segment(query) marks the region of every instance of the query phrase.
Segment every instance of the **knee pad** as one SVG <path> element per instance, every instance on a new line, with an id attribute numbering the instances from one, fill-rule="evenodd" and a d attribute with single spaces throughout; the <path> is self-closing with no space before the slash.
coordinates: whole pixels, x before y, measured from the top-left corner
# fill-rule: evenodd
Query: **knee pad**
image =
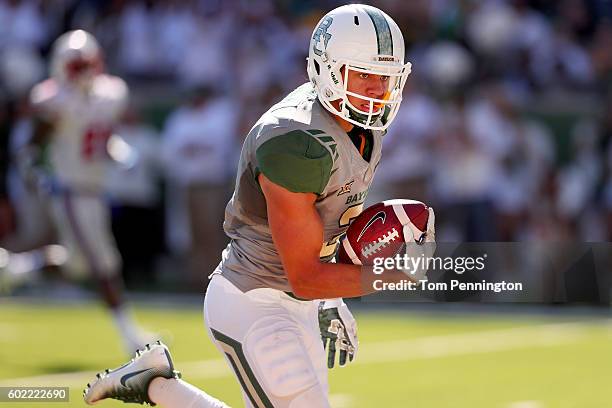
<path id="1" fill-rule="evenodd" d="M 306 390 L 301 392 L 289 401 L 288 408 L 310 408 L 314 407 L 321 408 L 330 408 L 329 400 L 326 393 L 319 384 L 318 384 Z"/>
<path id="2" fill-rule="evenodd" d="M 249 329 L 244 342 L 245 353 L 248 360 L 252 362 L 255 372 L 262 382 L 265 389 L 277 398 L 284 398 L 301 392 L 308 389 L 319 385 L 315 370 L 300 336 L 299 329 L 293 321 L 288 318 L 276 317 L 266 317 L 259 320 Z"/>

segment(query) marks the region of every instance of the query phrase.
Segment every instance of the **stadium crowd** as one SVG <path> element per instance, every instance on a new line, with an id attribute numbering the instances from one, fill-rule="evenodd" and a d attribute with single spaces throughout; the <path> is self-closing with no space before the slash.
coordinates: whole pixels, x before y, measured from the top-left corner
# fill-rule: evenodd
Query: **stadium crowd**
<path id="1" fill-rule="evenodd" d="M 439 241 L 520 241 L 547 240 L 612 241 L 612 2 L 605 0 L 382 0 L 369 2 L 393 15 L 403 31 L 413 67 L 399 115 L 385 138 L 384 155 L 369 202 L 389 198 L 413 198 L 430 204 L 436 209 Z M 114 207 L 114 228 L 127 268 L 150 270 L 153 256 L 168 252 L 186 257 L 194 270 L 193 281 L 218 262 L 219 250 L 225 244 L 221 230 L 223 209 L 231 190 L 241 139 L 267 107 L 306 79 L 305 61 L 311 28 L 325 11 L 342 3 L 335 1 L 260 0 L 144 1 L 0 0 L 0 161 L 6 181 L 0 190 L 0 235 L 19 219 L 39 234 L 42 229 L 33 214 L 44 206 L 23 181 L 23 163 L 19 163 L 17 152 L 30 135 L 27 97 L 30 87 L 46 75 L 46 57 L 53 39 L 68 29 L 82 28 L 94 34 L 104 48 L 108 71 L 125 79 L 130 87 L 132 104 L 117 132 L 130 145 L 128 159 L 110 169 L 108 188 Z"/>

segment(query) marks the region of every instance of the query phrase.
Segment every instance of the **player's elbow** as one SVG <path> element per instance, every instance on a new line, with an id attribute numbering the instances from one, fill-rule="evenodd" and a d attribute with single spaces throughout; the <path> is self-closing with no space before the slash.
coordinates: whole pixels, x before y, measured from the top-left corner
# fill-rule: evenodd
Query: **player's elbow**
<path id="1" fill-rule="evenodd" d="M 301 299 L 308 300 L 320 299 L 319 298 L 318 291 L 312 289 L 307 286 L 301 286 L 297 285 L 299 286 L 292 286 L 292 293 L 297 297 Z"/>
<path id="2" fill-rule="evenodd" d="M 320 294 L 320 290 L 318 290 L 317 285 L 319 270 L 318 264 L 314 264 L 311 266 L 299 266 L 287 271 L 288 279 L 294 295 L 302 299 L 312 300 L 321 298 Z"/>

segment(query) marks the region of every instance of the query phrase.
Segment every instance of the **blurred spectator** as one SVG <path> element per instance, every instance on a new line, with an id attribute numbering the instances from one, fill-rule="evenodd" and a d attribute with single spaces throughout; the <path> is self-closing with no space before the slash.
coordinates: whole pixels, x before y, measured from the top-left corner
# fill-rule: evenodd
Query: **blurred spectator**
<path id="1" fill-rule="evenodd" d="M 611 111 L 598 112 L 612 92 L 612 7 L 608 1 L 564 0 L 558 2 L 527 0 L 425 0 L 411 1 L 377 0 L 371 3 L 394 15 L 403 31 L 413 69 L 398 118 L 384 139 L 384 158 L 378 171 L 376 187 L 388 197 L 416 198 L 433 204 L 439 216 L 440 238 L 464 240 L 612 239 Z M 146 114 L 141 118 L 127 118 L 122 131 L 138 165 L 117 167 L 109 179 L 115 183 L 117 206 L 114 216 L 119 241 L 130 242 L 131 236 L 126 208 L 138 208 L 143 219 L 162 221 L 155 180 L 157 139 L 144 121 L 165 126 L 161 143 L 168 180 L 163 196 L 168 212 L 166 239 L 173 252 L 191 251 L 192 281 L 216 264 L 223 238 L 220 224 L 239 141 L 267 107 L 307 78 L 304 67 L 311 28 L 326 10 L 343 2 L 328 0 L 310 2 L 269 0 L 253 2 L 238 0 L 214 1 L 143 0 L 83 1 L 0 0 L 0 92 L 12 108 L 1 124 L 0 158 L 8 157 L 8 133 L 14 148 L 28 137 L 28 118 L 17 108 L 19 99 L 43 73 L 41 61 L 55 35 L 72 28 L 89 28 L 100 37 L 113 71 L 130 79 L 136 109 Z M 35 197 L 23 193 L 12 180 L 18 212 L 36 205 Z M 182 89 L 203 88 L 214 88 L 222 93 L 186 100 Z M 10 211 L 5 199 L 0 206 L 1 230 L 7 228 Z M 11 180 L 18 178 L 20 167 L 12 163 Z M 3 159 L 0 175 L 8 165 Z"/>
<path id="2" fill-rule="evenodd" d="M 478 141 L 471 129 L 470 119 L 465 101 L 461 98 L 446 106 L 441 119 L 441 127 L 436 140 L 436 158 L 432 186 L 435 202 L 446 209 L 443 218 L 453 223 L 448 225 L 451 229 L 440 228 L 440 240 L 448 240 L 486 242 L 494 239 L 495 233 L 494 215 L 492 205 L 492 192 L 498 170 L 498 161 L 496 156 Z"/>
<path id="3" fill-rule="evenodd" d="M 603 201 L 605 206 L 604 209 L 606 216 L 607 237 L 606 238 L 607 241 L 612 241 L 612 143 L 608 147 L 606 166 L 607 170 L 607 181 L 605 185 Z"/>
<path id="4" fill-rule="evenodd" d="M 602 151 L 605 152 L 603 157 L 604 169 L 602 196 L 602 210 L 604 215 L 607 234 L 606 241 L 612 241 L 612 97 L 608 97 L 605 109 L 603 113 L 602 134 L 601 144 L 603 147 Z"/>
<path id="5" fill-rule="evenodd" d="M 498 239 L 502 241 L 519 241 L 526 238 L 526 220 L 532 210 L 534 197 L 537 197 L 541 185 L 554 165 L 555 154 L 552 136 L 547 128 L 535 121 L 519 118 L 513 125 L 516 136 L 516 144 L 500 162 L 500 166 L 493 188 L 492 196 L 497 218 Z"/>
<path id="6" fill-rule="evenodd" d="M 40 49 L 49 39 L 48 24 L 41 12 L 41 2 L 34 0 L 2 0 L 0 3 L 0 49 L 9 46 L 17 46 L 32 49 Z"/>
<path id="7" fill-rule="evenodd" d="M 197 16 L 194 22 L 195 26 L 185 46 L 184 55 L 178 68 L 179 79 L 183 86 L 194 86 L 205 83 L 211 86 L 219 86 L 230 87 L 229 75 L 234 69 L 234 65 L 230 62 L 234 61 L 234 53 L 231 49 L 231 35 L 236 24 L 235 18 L 231 14 L 223 13 L 219 10 L 204 16 Z"/>
<path id="8" fill-rule="evenodd" d="M 466 21 L 465 25 L 467 37 L 475 52 L 482 57 L 502 59 L 507 54 L 511 47 L 513 41 L 517 41 L 516 36 L 525 35 L 525 33 L 518 33 L 517 26 L 517 17 L 510 7 L 504 2 L 475 2 L 474 9 L 466 17 Z"/>
<path id="9" fill-rule="evenodd" d="M 123 70 L 130 75 L 143 76 L 149 76 L 158 72 L 157 61 L 157 48 L 154 40 L 155 30 L 152 12 L 152 6 L 149 2 L 129 1 L 118 20 L 118 63 Z"/>
<path id="10" fill-rule="evenodd" d="M 191 274 L 190 281 L 202 283 L 202 275 L 211 272 L 219 261 L 220 253 L 226 242 L 222 229 L 222 223 L 225 206 L 229 197 L 228 182 L 233 172 L 235 164 L 233 159 L 236 146 L 236 127 L 237 119 L 231 98 L 218 95 L 212 88 L 205 86 L 193 91 L 189 102 L 175 111 L 166 122 L 163 139 L 163 148 L 168 177 L 171 188 L 185 198 L 185 208 L 179 208 L 177 213 L 168 215 L 168 226 L 172 229 L 181 226 L 180 217 L 181 213 L 186 213 L 188 218 L 188 249 Z M 177 214 L 180 220 L 175 222 Z M 170 232 L 170 239 L 175 235 Z M 169 200 L 174 200 L 172 195 Z"/>
<path id="11" fill-rule="evenodd" d="M 34 84 L 43 79 L 45 72 L 45 68 L 44 63 L 36 50 L 20 47 L 10 46 L 0 51 L 0 83 L 5 92 L 13 99 L 19 99 L 27 95 Z"/>
<path id="12" fill-rule="evenodd" d="M 8 141 L 7 150 L 7 158 L 11 158 L 4 163 L 10 164 L 7 169 L 7 192 L 14 209 L 14 229 L 12 233 L 0 239 L 0 246 L 15 252 L 28 251 L 55 242 L 55 232 L 52 222 L 47 196 L 42 192 L 37 171 L 34 166 L 30 149 L 30 145 L 33 134 L 33 121 L 27 99 L 24 97 L 15 103 L 11 118 L 12 125 L 6 136 Z"/>
<path id="13" fill-rule="evenodd" d="M 597 160 L 599 153 L 598 130 L 591 121 L 583 121 L 577 123 L 572 130 L 571 136 L 573 160 L 559 171 L 559 181 L 558 194 L 556 200 L 558 213 L 563 217 L 569 220 L 576 220 L 589 205 L 594 202 L 596 189 L 599 184 L 602 171 L 602 162 Z"/>
<path id="14" fill-rule="evenodd" d="M 157 45 L 160 52 L 157 53 L 155 63 L 167 70 L 174 73 L 179 68 L 190 49 L 191 41 L 197 28 L 196 16 L 191 11 L 189 5 L 176 0 L 160 2 L 154 12 L 157 41 Z"/>
<path id="15" fill-rule="evenodd" d="M 160 182 L 163 169 L 157 132 L 150 126 L 143 123 L 135 108 L 131 107 L 125 114 L 108 143 L 109 154 L 115 160 L 109 170 L 107 188 L 113 207 L 113 232 L 116 238 L 118 248 L 122 255 L 123 261 L 124 276 L 128 284 L 136 282 L 154 282 L 155 260 L 164 250 L 164 218 L 160 198 Z"/>
<path id="16" fill-rule="evenodd" d="M 8 195 L 7 187 L 7 183 L 9 163 L 9 135 L 11 123 L 9 120 L 9 110 L 7 105 L 4 101 L 0 99 L 0 241 L 13 232 L 15 223 L 14 210 Z"/>
<path id="17" fill-rule="evenodd" d="M 108 181 L 108 191 L 114 203 L 144 208 L 157 206 L 160 198 L 159 179 L 162 169 L 162 164 L 160 148 L 156 130 L 143 122 L 135 108 L 131 107 L 127 110 L 109 142 L 108 146 L 109 152 L 114 161 L 109 170 Z"/>
<path id="18" fill-rule="evenodd" d="M 612 82 L 612 47 L 609 46 L 612 44 L 612 20 L 604 20 L 598 26 L 591 45 L 591 57 L 594 71 L 603 87 L 603 90 L 609 92 L 610 94 Z"/>
<path id="19" fill-rule="evenodd" d="M 437 93 L 442 95 L 450 93 L 465 85 L 474 74 L 475 67 L 472 56 L 462 47 L 456 43 L 443 41 L 432 44 L 425 53 L 420 70 L 432 85 Z"/>
<path id="20" fill-rule="evenodd" d="M 431 150 L 431 146 L 434 138 L 438 133 L 442 112 L 436 101 L 419 89 L 418 84 L 408 82 L 405 88 L 405 97 L 394 123 L 383 140 L 383 153 L 385 157 L 381 162 L 378 172 L 378 180 L 386 185 L 389 197 L 398 198 L 406 198 L 427 201 L 427 183 L 430 178 L 436 164 Z"/>

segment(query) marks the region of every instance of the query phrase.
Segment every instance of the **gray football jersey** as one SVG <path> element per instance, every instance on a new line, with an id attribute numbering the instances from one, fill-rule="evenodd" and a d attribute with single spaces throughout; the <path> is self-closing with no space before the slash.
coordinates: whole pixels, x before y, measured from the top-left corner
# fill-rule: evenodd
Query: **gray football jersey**
<path id="1" fill-rule="evenodd" d="M 299 87 L 265 113 L 250 131 L 244 142 L 240 157 L 234 193 L 226 208 L 224 230 L 231 240 L 229 245 L 223 252 L 218 271 L 244 292 L 263 287 L 292 291 L 273 240 L 268 223 L 265 197 L 256 178 L 262 173 L 273 182 L 293 192 L 312 192 L 318 195 L 315 205 L 324 226 L 324 242 L 320 255 L 322 261 L 330 262 L 334 257 L 340 236 L 346 231 L 351 220 L 361 212 L 378 163 L 380 159 L 383 132 L 373 130 L 373 144 L 370 162 L 364 160 L 346 133 L 318 101 L 313 86 L 308 83 Z"/>

